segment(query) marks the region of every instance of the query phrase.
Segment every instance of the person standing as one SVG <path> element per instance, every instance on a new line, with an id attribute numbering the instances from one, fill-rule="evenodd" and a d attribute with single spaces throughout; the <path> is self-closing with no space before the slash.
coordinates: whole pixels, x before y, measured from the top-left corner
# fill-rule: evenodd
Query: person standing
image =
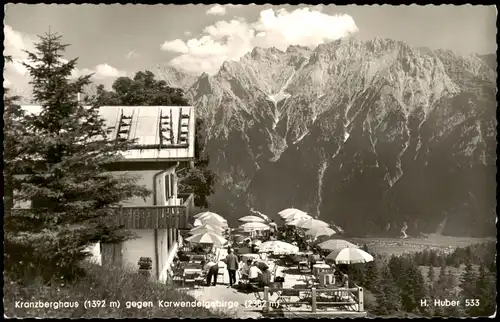
<path id="1" fill-rule="evenodd" d="M 207 286 L 210 286 L 212 278 L 213 276 L 213 286 L 216 286 L 217 282 L 217 278 L 219 269 L 219 265 L 214 260 L 210 259 L 209 260 L 204 266 L 204 270 L 208 271 L 207 272 L 207 279 L 206 277 Z"/>
<path id="2" fill-rule="evenodd" d="M 226 257 L 226 262 L 227 268 L 229 275 L 229 280 L 230 284 L 229 287 L 232 287 L 236 282 L 236 271 L 238 270 L 239 266 L 238 261 L 238 257 L 234 254 L 232 249 L 228 249 L 228 254 Z"/>

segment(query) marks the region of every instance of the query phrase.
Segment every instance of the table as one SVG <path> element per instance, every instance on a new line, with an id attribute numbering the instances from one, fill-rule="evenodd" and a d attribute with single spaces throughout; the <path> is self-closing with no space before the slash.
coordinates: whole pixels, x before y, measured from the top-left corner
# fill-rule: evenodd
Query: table
<path id="1" fill-rule="evenodd" d="M 247 253 L 248 254 L 244 254 L 240 255 L 241 259 L 244 261 L 246 261 L 250 259 L 253 260 L 259 260 L 261 259 L 259 254 Z"/>
<path id="2" fill-rule="evenodd" d="M 331 270 L 332 269 L 329 265 L 325 264 L 314 264 L 313 267 L 313 275 L 317 276 L 320 275 L 318 274 L 327 270 Z"/>

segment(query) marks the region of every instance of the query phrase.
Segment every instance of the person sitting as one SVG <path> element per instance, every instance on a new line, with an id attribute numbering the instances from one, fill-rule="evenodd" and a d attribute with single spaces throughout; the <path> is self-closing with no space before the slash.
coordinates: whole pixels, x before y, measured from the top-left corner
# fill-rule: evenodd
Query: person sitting
<path id="1" fill-rule="evenodd" d="M 317 261 L 319 261 L 319 256 L 316 250 L 314 248 L 309 256 L 310 268 L 312 272 L 313 270 L 313 268 Z"/>
<path id="2" fill-rule="evenodd" d="M 252 263 L 249 269 L 249 282 L 252 283 L 258 283 L 260 279 L 260 274 L 261 276 L 262 272 L 257 266 L 255 262 L 253 263 Z"/>
<path id="3" fill-rule="evenodd" d="M 242 266 L 240 270 L 241 278 L 241 280 L 245 280 L 248 281 L 249 279 L 250 272 L 250 268 L 252 264 L 252 260 L 250 259 L 248 259 Z"/>

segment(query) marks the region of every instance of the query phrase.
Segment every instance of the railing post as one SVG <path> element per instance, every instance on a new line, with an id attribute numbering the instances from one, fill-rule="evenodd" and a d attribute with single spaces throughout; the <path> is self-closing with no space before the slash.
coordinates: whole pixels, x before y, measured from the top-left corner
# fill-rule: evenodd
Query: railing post
<path id="1" fill-rule="evenodd" d="M 263 312 L 267 313 L 268 311 L 269 313 L 269 304 L 270 306 L 269 299 L 269 288 L 270 287 L 266 286 L 264 288 L 264 302 Z"/>
<path id="2" fill-rule="evenodd" d="M 311 290 L 312 292 L 312 313 L 316 313 L 316 288 L 313 287 Z"/>
<path id="3" fill-rule="evenodd" d="M 363 312 L 364 310 L 363 290 L 363 289 L 364 288 L 360 287 L 358 289 L 358 312 Z"/>

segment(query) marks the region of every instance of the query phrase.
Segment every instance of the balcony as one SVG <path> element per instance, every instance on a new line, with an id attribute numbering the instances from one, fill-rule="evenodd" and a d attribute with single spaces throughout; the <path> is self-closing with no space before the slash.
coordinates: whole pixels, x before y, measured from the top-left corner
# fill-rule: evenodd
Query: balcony
<path id="1" fill-rule="evenodd" d="M 179 206 L 154 206 L 132 207 L 117 207 L 113 209 L 115 212 L 114 219 L 116 224 L 122 225 L 127 229 L 166 229 L 170 228 L 187 229 L 190 217 L 194 208 L 194 195 L 189 193 L 186 193 L 177 195 L 183 200 L 183 204 Z M 29 211 L 29 209 L 11 209 L 16 212 L 24 212 Z"/>
<path id="2" fill-rule="evenodd" d="M 194 195 L 186 193 L 184 194 L 178 194 L 179 198 L 183 199 L 183 204 L 179 206 L 154 206 L 132 207 L 119 207 L 115 209 L 116 213 L 116 223 L 123 226 L 127 229 L 165 229 L 169 228 L 186 229 L 188 228 L 188 224 L 194 207 Z"/>

